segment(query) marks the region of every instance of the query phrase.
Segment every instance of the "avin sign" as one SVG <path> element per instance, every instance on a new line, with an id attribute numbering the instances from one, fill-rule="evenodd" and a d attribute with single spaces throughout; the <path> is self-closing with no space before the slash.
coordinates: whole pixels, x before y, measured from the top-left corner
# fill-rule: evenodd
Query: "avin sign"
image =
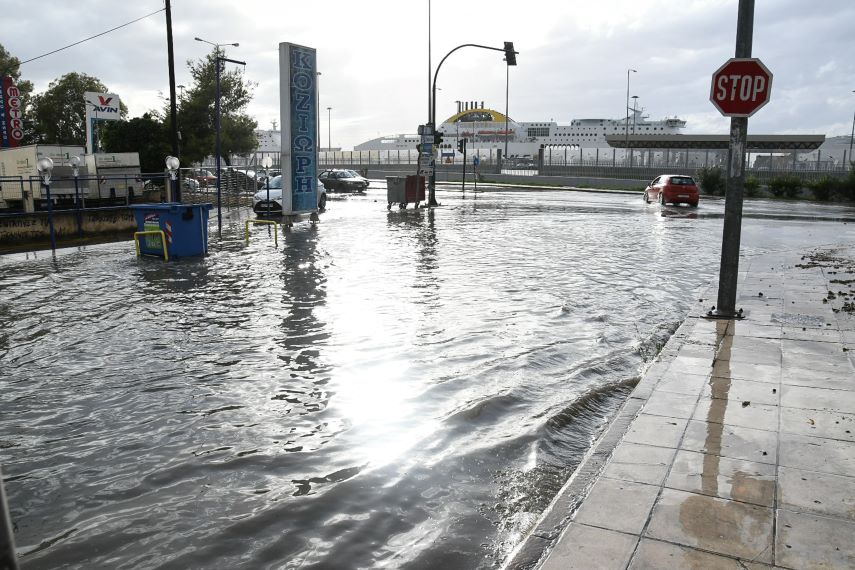
<path id="1" fill-rule="evenodd" d="M 121 120 L 121 107 L 119 95 L 108 93 L 84 92 L 86 112 L 86 150 L 88 154 L 100 152 L 98 134 L 98 122 L 103 121 Z"/>

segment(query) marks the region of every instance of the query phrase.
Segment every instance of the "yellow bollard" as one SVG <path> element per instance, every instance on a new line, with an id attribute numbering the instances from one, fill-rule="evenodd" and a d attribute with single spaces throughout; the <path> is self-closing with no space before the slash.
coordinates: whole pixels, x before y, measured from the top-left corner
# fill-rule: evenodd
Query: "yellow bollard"
<path id="1" fill-rule="evenodd" d="M 248 243 L 249 239 L 249 228 L 250 224 L 257 225 L 257 224 L 270 225 L 274 225 L 274 230 L 275 246 L 278 247 L 278 228 L 279 224 L 275 221 L 269 220 L 247 220 L 245 224 L 245 238 Z"/>

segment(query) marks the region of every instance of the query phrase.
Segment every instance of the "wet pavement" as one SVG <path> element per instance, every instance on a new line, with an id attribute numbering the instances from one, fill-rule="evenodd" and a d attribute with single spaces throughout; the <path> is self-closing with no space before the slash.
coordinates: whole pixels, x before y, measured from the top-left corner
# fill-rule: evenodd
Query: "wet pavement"
<path id="1" fill-rule="evenodd" d="M 248 244 L 243 238 L 246 209 L 227 210 L 222 237 L 213 230 L 209 257 L 173 262 L 135 258 L 132 241 L 0 257 L 0 454 L 22 563 L 27 569 L 65 567 L 156 568 L 492 568 L 501 565 L 579 466 L 665 341 L 699 302 L 700 293 L 717 271 L 723 201 L 704 201 L 698 210 L 643 205 L 640 196 L 497 190 L 465 197 L 442 186 L 437 210 L 387 210 L 383 184 L 362 196 L 331 196 L 320 225 L 300 224 L 274 242 L 268 228 L 254 228 Z M 752 202 L 743 231 L 743 251 L 751 255 L 855 240 L 852 208 Z M 690 383 L 675 370 L 661 382 L 676 395 L 654 403 L 661 412 L 680 408 L 680 419 L 650 413 L 646 431 L 640 424 L 616 474 L 648 455 L 667 463 L 697 411 L 683 396 Z M 768 406 L 780 405 L 755 385 L 777 373 L 769 358 L 741 363 L 739 351 L 760 354 L 752 347 L 733 347 L 731 394 Z M 650 498 L 645 487 L 670 475 L 657 464 L 645 467 L 625 526 L 614 534 L 632 538 Z M 752 424 L 723 429 L 721 447 L 734 450 L 720 469 L 741 469 L 737 461 L 758 461 L 729 434 Z M 685 472 L 673 491 L 693 490 L 692 455 L 678 458 Z M 712 401 L 723 392 L 698 375 L 694 384 Z M 835 390 L 834 370 L 816 368 L 823 390 Z M 754 484 L 750 506 L 763 510 L 768 491 Z M 710 330 L 693 357 L 704 358 L 718 340 Z M 595 511 L 580 532 L 603 529 Z M 754 421 L 726 408 L 721 421 Z M 817 410 L 816 430 L 834 430 Z M 777 394 L 794 402 L 806 395 L 794 390 Z M 703 432 L 688 452 L 703 453 Z M 796 406 L 782 412 L 798 417 L 805 411 Z M 782 368 L 781 382 L 795 373 Z M 716 486 L 729 488 L 723 474 Z"/>
<path id="2" fill-rule="evenodd" d="M 855 358 L 855 247 L 840 247 L 803 254 L 793 252 L 758 255 L 742 262 L 738 306 L 746 310 L 744 321 L 713 321 L 690 316 L 677 331 L 628 400 L 609 432 L 580 471 L 604 455 L 601 472 L 588 476 L 590 483 L 579 497 L 580 506 L 564 520 L 567 525 L 539 569 L 734 568 L 855 568 Z M 545 547 L 550 535 L 542 523 L 529 540 Z M 706 299 L 715 299 L 714 286 L 701 295 Z M 512 567 L 522 566 L 525 557 L 519 555 Z"/>

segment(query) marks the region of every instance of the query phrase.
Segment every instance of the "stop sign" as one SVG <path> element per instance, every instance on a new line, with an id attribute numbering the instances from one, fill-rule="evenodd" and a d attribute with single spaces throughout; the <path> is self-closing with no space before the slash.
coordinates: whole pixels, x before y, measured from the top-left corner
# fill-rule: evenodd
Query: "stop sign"
<path id="1" fill-rule="evenodd" d="M 710 99 L 723 115 L 734 117 L 749 117 L 769 101 L 772 78 L 772 74 L 760 60 L 755 58 L 731 58 L 713 74 Z"/>

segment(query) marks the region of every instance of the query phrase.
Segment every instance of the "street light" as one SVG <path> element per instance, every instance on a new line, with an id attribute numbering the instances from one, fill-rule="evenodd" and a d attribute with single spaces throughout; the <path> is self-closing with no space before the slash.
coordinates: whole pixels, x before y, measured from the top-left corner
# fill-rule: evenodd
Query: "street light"
<path id="1" fill-rule="evenodd" d="M 332 147 L 331 146 L 331 113 L 332 107 L 328 106 L 327 108 L 328 112 L 328 143 L 327 152 L 330 152 Z"/>
<path id="2" fill-rule="evenodd" d="M 56 245 L 51 196 L 50 191 L 50 184 L 52 171 L 54 164 L 51 158 L 45 156 L 39 159 L 37 163 L 37 168 L 41 178 L 42 183 L 46 190 L 46 195 L 48 207 L 48 213 L 50 237 L 52 250 L 56 250 Z"/>
<path id="3" fill-rule="evenodd" d="M 630 79 L 630 72 L 637 72 L 637 70 L 630 68 L 627 71 L 627 86 L 626 111 L 625 134 L 625 148 L 629 149 L 628 148 L 628 141 L 629 131 L 628 127 L 629 123 L 629 101 Z"/>
<path id="4" fill-rule="evenodd" d="M 436 132 L 436 96 L 438 74 L 442 65 L 451 54 L 460 49 L 466 47 L 475 47 L 495 51 L 500 51 L 505 53 L 505 60 L 510 65 L 516 65 L 516 56 L 518 52 L 514 51 L 513 42 L 504 42 L 504 48 L 498 48 L 477 44 L 463 44 L 454 48 L 445 55 L 438 65 L 433 75 L 431 103 L 430 124 L 433 131 Z M 428 205 L 431 206 L 437 206 L 435 194 L 435 168 L 430 175 Z"/>
<path id="5" fill-rule="evenodd" d="M 187 88 L 183 85 L 177 85 L 177 88 L 180 90 L 179 99 L 183 99 L 183 97 L 184 89 Z"/>
<path id="6" fill-rule="evenodd" d="M 221 64 L 225 62 L 229 62 L 245 66 L 245 62 L 229 59 L 219 55 L 219 48 L 224 45 L 230 45 L 238 48 L 239 43 L 223 44 L 218 44 L 196 37 L 196 41 L 207 43 L 214 46 L 216 50 L 215 64 L 216 68 L 215 121 L 216 140 L 215 157 L 216 163 L 217 195 L 218 234 L 222 233 L 221 186 L 221 128 L 220 105 L 221 94 L 220 90 L 221 68 Z"/>

